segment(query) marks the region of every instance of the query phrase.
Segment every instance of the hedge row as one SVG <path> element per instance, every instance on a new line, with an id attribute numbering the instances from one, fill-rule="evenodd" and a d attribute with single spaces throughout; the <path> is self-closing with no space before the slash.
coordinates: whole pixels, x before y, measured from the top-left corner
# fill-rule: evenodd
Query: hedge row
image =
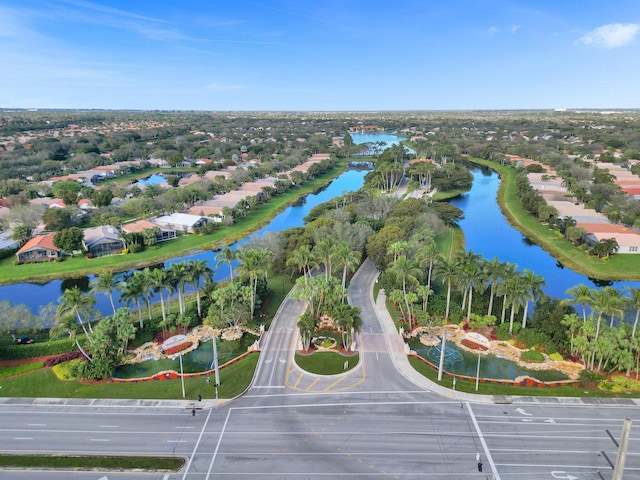
<path id="1" fill-rule="evenodd" d="M 57 355 L 76 350 L 75 342 L 68 338 L 53 340 L 25 345 L 10 345 L 0 349 L 0 360 L 7 360 L 33 358 L 43 356 Z"/>

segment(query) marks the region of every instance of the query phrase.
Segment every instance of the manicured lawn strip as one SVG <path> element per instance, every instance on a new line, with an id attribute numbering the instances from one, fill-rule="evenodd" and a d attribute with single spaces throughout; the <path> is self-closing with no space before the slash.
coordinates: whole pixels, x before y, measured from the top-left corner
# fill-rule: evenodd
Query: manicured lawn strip
<path id="1" fill-rule="evenodd" d="M 0 468 L 8 467 L 55 468 L 83 468 L 90 469 L 97 468 L 106 469 L 129 470 L 138 469 L 154 471 L 178 471 L 184 464 L 184 458 L 158 457 L 134 456 L 53 456 L 23 455 L 0 455 Z"/>
<path id="2" fill-rule="evenodd" d="M 4 367 L 0 368 L 0 378 L 6 378 L 14 376 L 19 375 L 39 369 L 44 367 L 44 362 L 36 362 L 10 367 Z"/>
<path id="3" fill-rule="evenodd" d="M 596 397 L 619 398 L 640 398 L 640 392 L 635 392 L 631 394 L 619 394 L 607 392 L 594 388 L 590 388 L 578 385 L 571 385 L 546 388 L 534 387 L 523 387 L 485 383 L 479 383 L 479 388 L 477 392 L 475 390 L 475 381 L 470 381 L 456 378 L 456 390 L 468 393 L 474 393 L 486 395 L 534 396 L 567 397 Z M 449 389 L 453 389 L 453 378 L 444 374 L 441 382 L 437 382 L 437 370 L 431 367 L 415 357 L 409 357 L 409 361 L 415 370 L 430 380 Z"/>
<path id="4" fill-rule="evenodd" d="M 114 183 L 118 184 L 123 183 L 129 183 L 136 180 L 147 178 L 155 174 L 159 174 L 165 176 L 175 175 L 187 172 L 196 173 L 200 170 L 196 167 L 165 168 L 161 167 L 152 167 L 142 171 L 138 171 L 121 175 L 111 178 L 106 179 L 99 184 L 100 186 Z"/>
<path id="5" fill-rule="evenodd" d="M 343 172 L 347 162 L 341 161 L 336 167 L 296 189 L 275 197 L 263 204 L 257 206 L 244 217 L 237 219 L 233 225 L 223 226 L 209 235 L 181 235 L 176 239 L 161 243 L 140 253 L 124 255 L 112 255 L 89 259 L 83 256 L 72 258 L 67 257 L 64 261 L 14 265 L 15 257 L 0 260 L 0 285 L 21 282 L 33 282 L 64 278 L 73 278 L 85 275 L 98 274 L 108 270 L 121 271 L 156 264 L 172 258 L 205 250 L 215 250 L 223 246 L 231 244 L 268 224 L 274 217 L 300 198 L 318 189 Z"/>
<path id="6" fill-rule="evenodd" d="M 133 383 L 113 383 L 89 384 L 76 381 L 60 381 L 50 369 L 42 369 L 19 376 L 2 380 L 0 392 L 0 397 L 84 398 L 137 399 L 151 399 L 182 400 L 181 380 L 168 380 Z M 234 363 L 220 370 L 220 385 L 218 389 L 218 398 L 232 398 L 241 394 L 247 389 L 252 379 L 259 357 L 259 353 L 253 353 Z M 213 379 L 210 384 L 206 384 L 206 380 L 203 376 L 194 378 L 185 378 L 185 391 L 187 400 L 197 400 L 199 394 L 205 399 L 215 398 L 215 389 Z"/>
<path id="7" fill-rule="evenodd" d="M 359 358 L 359 352 L 349 357 L 336 352 L 315 352 L 309 355 L 303 355 L 296 353 L 295 358 L 296 364 L 302 369 L 311 373 L 319 375 L 333 375 L 345 372 L 353 368 L 358 364 Z M 344 365 L 348 361 L 348 366 L 345 370 Z"/>
<path id="8" fill-rule="evenodd" d="M 516 172 L 510 167 L 479 159 L 469 159 L 475 163 L 487 166 L 498 172 L 502 178 L 498 194 L 498 202 L 509 223 L 563 264 L 575 271 L 590 277 L 611 280 L 640 280 L 640 255 L 626 254 L 616 254 L 607 259 L 600 259 L 572 245 L 569 240 L 558 237 L 550 227 L 543 225 L 533 216 L 526 211 L 522 205 L 515 189 L 515 178 Z"/>

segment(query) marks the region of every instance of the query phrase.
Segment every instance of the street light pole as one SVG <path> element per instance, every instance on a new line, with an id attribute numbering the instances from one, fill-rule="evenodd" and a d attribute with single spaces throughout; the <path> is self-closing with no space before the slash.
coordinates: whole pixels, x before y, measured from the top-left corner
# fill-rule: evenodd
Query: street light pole
<path id="1" fill-rule="evenodd" d="M 444 361 L 445 352 L 446 340 L 446 330 L 443 329 L 441 352 L 439 362 L 438 377 L 438 381 L 442 380 Z"/>
<path id="2" fill-rule="evenodd" d="M 217 388 L 220 384 L 219 374 L 218 361 L 217 346 L 216 341 L 216 337 L 214 334 L 213 339 L 213 357 L 215 380 L 216 391 L 217 393 Z"/>
<path id="3" fill-rule="evenodd" d="M 179 357 L 180 365 L 181 379 L 182 391 L 182 395 L 184 399 L 185 397 L 185 387 L 184 383 L 183 364 L 182 355 L 180 355 Z"/>
<path id="4" fill-rule="evenodd" d="M 476 379 L 475 390 L 477 393 L 479 386 L 480 366 L 480 358 L 481 360 L 480 351 L 478 354 L 477 370 Z"/>
<path id="5" fill-rule="evenodd" d="M 626 458 L 627 451 L 629 440 L 632 421 L 628 417 L 624 421 L 618 453 L 615 464 L 612 480 L 622 480 Z"/>

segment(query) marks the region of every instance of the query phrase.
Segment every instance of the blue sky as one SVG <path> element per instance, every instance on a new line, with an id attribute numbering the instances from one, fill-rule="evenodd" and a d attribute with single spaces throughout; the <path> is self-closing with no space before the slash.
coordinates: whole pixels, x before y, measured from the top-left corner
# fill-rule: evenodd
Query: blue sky
<path id="1" fill-rule="evenodd" d="M 0 0 L 0 108 L 77 108 L 211 110 L 407 110 L 567 108 L 640 108 L 640 2 L 633 0 L 399 0 L 395 2 L 376 0 L 126 0 Z"/>

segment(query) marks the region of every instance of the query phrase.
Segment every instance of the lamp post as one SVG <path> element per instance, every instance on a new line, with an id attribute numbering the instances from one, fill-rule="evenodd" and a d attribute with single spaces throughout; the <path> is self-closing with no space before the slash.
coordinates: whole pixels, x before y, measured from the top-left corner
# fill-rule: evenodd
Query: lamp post
<path id="1" fill-rule="evenodd" d="M 185 388 L 184 381 L 183 368 L 183 364 L 182 355 L 179 356 L 180 368 L 181 377 L 182 395 L 184 399 L 185 397 Z"/>
<path id="2" fill-rule="evenodd" d="M 219 374 L 218 361 L 217 347 L 216 340 L 216 336 L 213 336 L 213 362 L 215 379 L 216 393 L 216 399 L 217 397 L 217 388 L 220 384 Z"/>
<path id="3" fill-rule="evenodd" d="M 480 366 L 480 360 L 481 356 L 479 351 L 478 353 L 477 371 L 476 378 L 475 390 L 477 393 L 479 386 Z"/>
<path id="4" fill-rule="evenodd" d="M 446 330 L 443 329 L 441 352 L 439 362 L 438 377 L 438 381 L 442 380 L 444 361 L 446 342 Z"/>

